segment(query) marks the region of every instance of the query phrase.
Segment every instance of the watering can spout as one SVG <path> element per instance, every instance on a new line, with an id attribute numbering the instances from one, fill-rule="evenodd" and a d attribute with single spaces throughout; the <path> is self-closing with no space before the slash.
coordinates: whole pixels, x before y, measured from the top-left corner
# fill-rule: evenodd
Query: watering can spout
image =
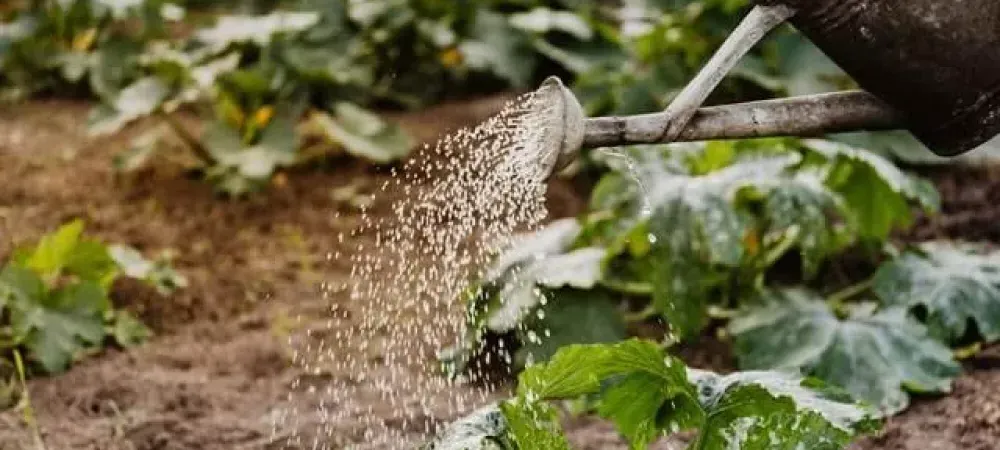
<path id="1" fill-rule="evenodd" d="M 554 169 L 564 166 L 584 147 L 773 136 L 812 136 L 849 131 L 906 129 L 938 156 L 955 156 L 971 151 L 1000 133 L 1000 0 L 760 0 L 702 69 L 663 112 L 632 116 L 585 118 L 578 103 L 562 82 L 547 80 L 553 100 L 563 106 L 559 119 L 567 131 L 561 134 Z M 717 85 L 768 32 L 786 22 L 790 23 L 859 83 L 860 90 L 703 108 L 702 104 Z"/>

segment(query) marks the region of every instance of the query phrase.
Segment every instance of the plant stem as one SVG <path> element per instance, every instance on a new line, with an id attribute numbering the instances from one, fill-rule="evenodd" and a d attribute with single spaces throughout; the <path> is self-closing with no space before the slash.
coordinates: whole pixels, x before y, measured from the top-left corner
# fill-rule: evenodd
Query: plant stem
<path id="1" fill-rule="evenodd" d="M 625 314 L 623 317 L 626 322 L 642 322 L 647 320 L 658 315 L 659 311 L 651 304 L 642 310 L 637 312 Z"/>
<path id="2" fill-rule="evenodd" d="M 166 123 L 191 150 L 198 159 L 202 161 L 205 165 L 209 166 L 215 163 L 214 159 L 202 143 L 198 139 L 188 132 L 188 130 L 170 115 L 160 110 L 157 115 Z"/>
<path id="3" fill-rule="evenodd" d="M 652 288 L 648 283 L 607 280 L 603 280 L 599 283 L 609 289 L 629 295 L 644 296 L 648 296 L 652 295 Z"/>
<path id="4" fill-rule="evenodd" d="M 872 287 L 874 279 L 870 278 L 866 280 L 849 286 L 828 296 L 826 302 L 832 309 L 840 311 L 839 310 L 845 301 L 850 299 L 867 291 Z"/>
<path id="5" fill-rule="evenodd" d="M 31 429 L 35 444 L 36 450 L 46 450 L 46 446 L 39 430 L 31 401 L 30 392 L 26 382 L 25 368 L 23 363 L 23 359 L 19 350 L 15 348 L 13 354 L 18 380 L 21 386 L 23 398 L 22 414 L 24 422 Z"/>

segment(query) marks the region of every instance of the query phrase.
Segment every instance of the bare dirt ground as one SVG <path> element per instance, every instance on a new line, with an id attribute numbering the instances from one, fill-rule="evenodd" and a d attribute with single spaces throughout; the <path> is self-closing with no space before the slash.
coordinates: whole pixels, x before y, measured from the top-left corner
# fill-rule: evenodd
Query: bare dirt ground
<path id="1" fill-rule="evenodd" d="M 272 436 L 272 421 L 292 390 L 305 391 L 332 378 L 354 376 L 342 373 L 306 373 L 293 366 L 288 337 L 323 324 L 332 304 L 351 309 L 343 296 L 322 287 L 348 277 L 348 263 L 327 256 L 352 245 L 338 241 L 335 236 L 358 225 L 356 210 L 337 190 L 352 185 L 368 192 L 386 178 L 386 170 L 345 159 L 295 171 L 266 193 L 234 202 L 215 197 L 208 185 L 167 164 L 130 177 L 116 177 L 110 166 L 112 156 L 126 148 L 129 135 L 106 139 L 87 139 L 83 125 L 87 105 L 45 100 L 0 110 L 0 261 L 19 243 L 31 240 L 74 217 L 85 218 L 88 232 L 111 242 L 129 243 L 150 254 L 172 248 L 178 255 L 175 265 L 191 282 L 187 289 L 167 299 L 134 283 L 121 283 L 115 287 L 115 303 L 136 313 L 157 332 L 150 343 L 128 351 L 112 350 L 80 362 L 64 375 L 30 381 L 31 398 L 39 418 L 38 428 L 49 449 L 165 450 L 313 448 L 306 431 L 295 441 L 280 439 L 298 430 L 280 429 Z M 891 421 L 881 435 L 856 444 L 858 449 L 983 449 L 1000 447 L 1000 350 L 993 348 L 969 361 L 951 396 L 919 399 L 907 412 Z M 930 173 L 945 197 L 945 216 L 922 221 L 915 237 L 964 237 L 1000 240 L 1000 176 L 987 171 L 957 172 Z M 495 98 L 398 116 L 405 126 L 426 142 L 447 130 L 479 121 L 500 106 Z M 573 442 L 583 449 L 625 448 L 610 426 L 586 418 L 567 421 Z M 0 450 L 34 449 L 31 433 L 16 413 L 0 413 Z M 556 181 L 549 190 L 549 209 L 554 218 L 580 212 L 585 201 L 569 185 Z M 721 369 L 732 367 L 724 345 L 708 343 L 682 353 L 693 365 Z M 329 424 L 341 442 L 364 438 L 358 421 Z M 371 411 L 405 432 L 410 423 L 392 420 L 398 413 L 373 397 Z M 676 439 L 658 444 L 662 448 L 682 448 Z M 431 411 L 430 422 L 450 420 Z M 305 418 L 303 431 L 316 426 Z M 391 195 L 377 198 L 376 202 L 391 202 Z"/>

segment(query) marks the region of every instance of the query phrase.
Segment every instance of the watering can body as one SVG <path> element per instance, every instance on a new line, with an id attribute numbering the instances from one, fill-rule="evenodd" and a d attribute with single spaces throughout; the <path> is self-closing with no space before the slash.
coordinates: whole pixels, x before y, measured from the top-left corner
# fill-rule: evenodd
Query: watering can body
<path id="1" fill-rule="evenodd" d="M 906 128 L 931 150 L 942 156 L 954 156 L 973 149 L 1000 133 L 1000 0 L 758 0 L 758 4 L 767 6 L 784 5 L 796 11 L 789 22 L 858 82 L 859 86 L 898 111 Z"/>

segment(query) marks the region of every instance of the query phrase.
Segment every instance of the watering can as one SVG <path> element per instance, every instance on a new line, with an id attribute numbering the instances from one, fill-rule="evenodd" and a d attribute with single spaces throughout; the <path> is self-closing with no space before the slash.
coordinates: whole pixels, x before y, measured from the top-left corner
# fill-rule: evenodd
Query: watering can
<path id="1" fill-rule="evenodd" d="M 1000 0 L 759 0 L 698 74 L 663 112 L 630 116 L 586 118 L 576 97 L 555 77 L 548 78 L 538 90 L 554 106 L 560 121 L 548 133 L 546 164 L 556 172 L 576 158 L 582 148 L 705 140 L 781 136 L 814 136 L 841 132 L 901 129 L 909 131 L 936 155 L 948 157 L 960 155 L 978 147 L 1000 133 Z M 702 108 L 703 102 L 740 59 L 773 29 L 788 21 L 855 80 L 861 89 L 839 92 Z"/>

